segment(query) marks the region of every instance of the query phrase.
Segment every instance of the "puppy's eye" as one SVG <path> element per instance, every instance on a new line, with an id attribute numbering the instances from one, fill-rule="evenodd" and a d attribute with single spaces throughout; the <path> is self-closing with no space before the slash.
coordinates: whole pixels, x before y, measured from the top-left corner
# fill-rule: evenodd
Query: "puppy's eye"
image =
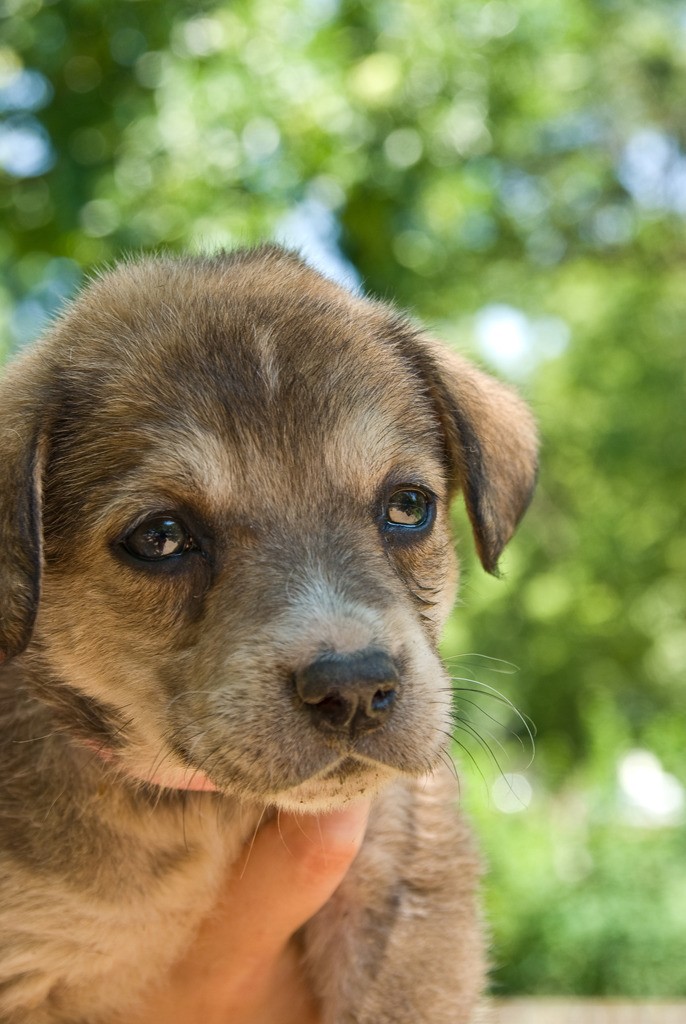
<path id="1" fill-rule="evenodd" d="M 123 541 L 123 546 L 130 554 L 139 559 L 147 561 L 157 561 L 181 555 L 193 547 L 193 541 L 187 529 L 180 521 L 168 516 L 159 516 L 145 521 L 135 528 Z"/>
<path id="2" fill-rule="evenodd" d="M 396 491 L 389 498 L 386 506 L 385 515 L 386 522 L 395 526 L 410 528 L 420 528 L 428 524 L 431 515 L 433 504 L 429 496 L 420 490 L 403 488 Z"/>

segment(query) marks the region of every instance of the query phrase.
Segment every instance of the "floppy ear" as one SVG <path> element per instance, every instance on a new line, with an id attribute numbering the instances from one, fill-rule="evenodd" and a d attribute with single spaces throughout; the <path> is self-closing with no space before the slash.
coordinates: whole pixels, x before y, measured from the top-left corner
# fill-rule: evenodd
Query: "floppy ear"
<path id="1" fill-rule="evenodd" d="M 422 338 L 419 372 L 426 382 L 444 433 L 451 492 L 462 491 L 472 527 L 478 553 L 483 567 L 492 574 L 498 574 L 498 560 L 530 502 L 536 482 L 538 444 L 535 424 L 529 409 L 513 390 L 478 369 L 467 360 L 430 339 Z"/>
<path id="2" fill-rule="evenodd" d="M 22 651 L 30 640 L 39 601 L 42 559 L 41 490 L 43 446 L 40 442 L 40 430 L 37 395 L 26 391 L 24 380 L 11 368 L 0 384 L 0 663 Z"/>

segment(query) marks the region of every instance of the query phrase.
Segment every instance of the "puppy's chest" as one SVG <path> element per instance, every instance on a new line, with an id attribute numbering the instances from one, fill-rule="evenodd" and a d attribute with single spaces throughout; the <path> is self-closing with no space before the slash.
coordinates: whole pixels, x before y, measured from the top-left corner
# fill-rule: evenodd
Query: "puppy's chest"
<path id="1" fill-rule="evenodd" d="M 212 910 L 228 866 L 237 856 L 245 837 L 257 824 L 248 813 L 235 822 L 219 822 L 215 808 L 209 806 L 199 815 L 197 807 L 180 816 L 152 810 L 146 820 L 127 822 L 98 846 L 95 837 L 88 854 L 73 864 L 73 873 L 42 871 L 40 877 L 15 863 L 11 888 L 0 909 L 0 1017 L 18 1011 L 18 1020 L 41 1022 L 88 1020 L 126 1013 L 127 1001 L 134 1003 L 142 989 L 160 979 L 189 943 L 203 918 Z"/>

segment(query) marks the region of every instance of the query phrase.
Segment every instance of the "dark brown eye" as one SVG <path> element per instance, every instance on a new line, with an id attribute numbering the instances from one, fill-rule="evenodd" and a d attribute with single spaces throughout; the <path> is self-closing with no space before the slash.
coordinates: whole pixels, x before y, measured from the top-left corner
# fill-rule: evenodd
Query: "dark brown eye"
<path id="1" fill-rule="evenodd" d="M 192 539 L 186 527 L 176 519 L 166 516 L 158 516 L 145 521 L 135 528 L 124 540 L 123 546 L 130 554 L 139 559 L 147 561 L 157 561 L 178 556 L 189 550 L 193 545 Z"/>
<path id="2" fill-rule="evenodd" d="M 402 488 L 396 491 L 391 495 L 387 503 L 385 514 L 386 522 L 395 526 L 407 528 L 421 528 L 429 522 L 432 508 L 432 501 L 425 493 L 419 490 Z"/>

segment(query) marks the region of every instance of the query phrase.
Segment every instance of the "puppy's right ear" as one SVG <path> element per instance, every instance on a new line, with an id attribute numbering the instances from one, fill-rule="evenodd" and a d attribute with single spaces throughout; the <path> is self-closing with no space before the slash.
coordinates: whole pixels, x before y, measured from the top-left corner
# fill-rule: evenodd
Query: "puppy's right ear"
<path id="1" fill-rule="evenodd" d="M 25 375 L 17 373 L 12 366 L 0 383 L 0 664 L 23 651 L 31 638 L 39 601 L 42 564 L 41 490 L 45 446 L 41 441 L 41 415 L 36 387 L 27 389 Z M 31 360 L 21 360 L 24 366 L 31 365 Z"/>

